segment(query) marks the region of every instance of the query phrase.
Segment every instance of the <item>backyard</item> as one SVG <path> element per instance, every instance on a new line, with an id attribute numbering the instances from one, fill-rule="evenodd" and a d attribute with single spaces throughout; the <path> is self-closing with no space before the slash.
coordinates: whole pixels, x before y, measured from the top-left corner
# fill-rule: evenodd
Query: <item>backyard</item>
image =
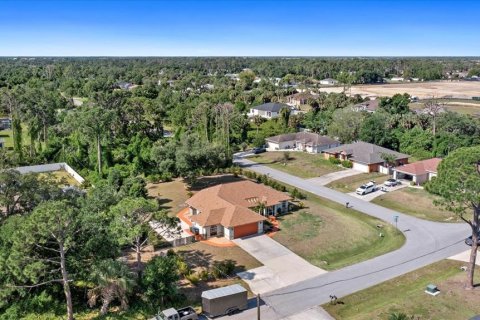
<path id="1" fill-rule="evenodd" d="M 326 185 L 328 187 L 338 191 L 346 193 L 353 192 L 361 185 L 373 180 L 379 185 L 384 183 L 390 176 L 376 172 L 370 173 L 362 173 L 355 175 L 336 180 Z"/>
<path id="2" fill-rule="evenodd" d="M 280 222 L 280 231 L 273 238 L 313 264 L 323 269 L 330 270 L 337 269 L 363 261 L 396 249 L 402 246 L 404 242 L 404 236 L 390 225 L 380 220 L 358 212 L 352 209 L 347 209 L 341 205 L 320 197 L 307 193 L 307 199 L 302 201 L 304 208 L 300 209 L 293 213 L 278 218 Z"/>
<path id="3" fill-rule="evenodd" d="M 329 162 L 328 160 L 325 160 L 321 154 L 311 154 L 303 152 L 289 152 L 290 159 L 284 163 L 283 159 L 284 155 L 283 152 L 268 152 L 260 154 L 248 158 L 248 159 L 268 166 L 302 178 L 312 178 L 321 176 L 330 173 L 342 170 L 342 168 Z"/>
<path id="4" fill-rule="evenodd" d="M 372 287 L 339 299 L 341 303 L 334 305 L 327 304 L 323 306 L 335 319 L 354 319 L 358 320 L 383 319 L 388 319 L 391 313 L 403 313 L 416 317 L 411 319 L 468 319 L 473 316 L 480 313 L 480 290 L 467 291 L 463 288 L 466 277 L 466 273 L 459 268 L 466 263 L 449 260 L 444 260 L 414 271 Z M 424 291 L 428 284 L 435 284 L 441 292 L 437 297 L 427 295 Z M 476 277 L 477 281 L 480 281 L 480 277 Z"/>
<path id="5" fill-rule="evenodd" d="M 372 202 L 387 208 L 424 219 L 442 222 L 458 222 L 461 220 L 455 214 L 444 210 L 434 205 L 433 201 L 437 198 L 423 189 L 409 187 L 401 189 L 386 193 L 372 200 Z"/>

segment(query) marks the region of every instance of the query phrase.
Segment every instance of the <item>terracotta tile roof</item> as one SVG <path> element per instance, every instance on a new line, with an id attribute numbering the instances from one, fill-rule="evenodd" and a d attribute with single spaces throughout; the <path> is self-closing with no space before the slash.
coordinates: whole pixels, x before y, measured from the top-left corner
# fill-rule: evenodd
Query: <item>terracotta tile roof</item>
<path id="1" fill-rule="evenodd" d="M 429 159 L 412 163 L 406 165 L 400 166 L 395 168 L 395 170 L 400 172 L 405 173 L 412 175 L 420 175 L 428 173 L 436 173 L 437 171 L 438 166 L 442 160 L 443 159 L 437 158 L 431 158 L 433 159 Z"/>
<path id="2" fill-rule="evenodd" d="M 243 181 L 234 182 L 219 185 L 201 190 L 185 202 L 189 205 L 201 212 L 191 216 L 191 220 L 203 226 L 208 226 L 220 224 L 226 227 L 233 227 L 266 220 L 263 216 L 251 210 L 261 202 L 268 206 L 275 205 L 282 201 L 286 201 L 291 198 L 286 194 L 260 184 L 245 180 Z"/>

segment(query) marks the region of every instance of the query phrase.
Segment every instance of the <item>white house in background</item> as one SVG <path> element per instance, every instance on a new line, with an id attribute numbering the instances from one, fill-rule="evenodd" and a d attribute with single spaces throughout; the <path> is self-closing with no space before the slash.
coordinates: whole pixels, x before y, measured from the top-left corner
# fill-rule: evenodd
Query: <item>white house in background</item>
<path id="1" fill-rule="evenodd" d="M 430 181 L 433 177 L 437 176 L 437 169 L 442 159 L 438 158 L 433 158 L 424 160 L 412 163 L 397 167 L 393 169 L 393 175 L 394 179 L 405 179 L 410 180 L 417 184 L 421 184 L 427 181 Z"/>
<path id="2" fill-rule="evenodd" d="M 390 81 L 395 82 L 403 82 L 404 80 L 404 78 L 402 77 L 392 77 L 390 80 Z"/>
<path id="3" fill-rule="evenodd" d="M 320 84 L 323 85 L 334 85 L 338 84 L 338 81 L 334 79 L 330 78 L 325 78 L 327 79 L 320 80 Z"/>
<path id="4" fill-rule="evenodd" d="M 266 139 L 267 151 L 273 151 L 289 149 L 299 151 L 305 151 L 311 153 L 321 153 L 323 150 L 339 146 L 341 145 L 341 143 L 327 136 L 323 136 L 315 133 L 305 132 L 290 133 L 274 136 Z"/>
<path id="5" fill-rule="evenodd" d="M 355 169 L 366 173 L 373 172 L 379 172 L 389 174 L 391 167 L 394 167 L 408 163 L 409 155 L 404 154 L 379 146 L 361 141 L 355 142 L 328 149 L 322 151 L 326 160 L 332 157 L 340 159 L 341 161 L 348 160 L 353 163 L 353 169 Z M 392 157 L 393 163 L 389 167 L 384 159 L 385 154 Z"/>
<path id="6" fill-rule="evenodd" d="M 276 118 L 280 115 L 280 111 L 285 108 L 290 111 L 292 109 L 289 105 L 282 103 L 273 102 L 269 102 L 258 106 L 252 107 L 247 114 L 249 118 L 257 116 L 259 116 L 266 119 L 271 119 Z"/>

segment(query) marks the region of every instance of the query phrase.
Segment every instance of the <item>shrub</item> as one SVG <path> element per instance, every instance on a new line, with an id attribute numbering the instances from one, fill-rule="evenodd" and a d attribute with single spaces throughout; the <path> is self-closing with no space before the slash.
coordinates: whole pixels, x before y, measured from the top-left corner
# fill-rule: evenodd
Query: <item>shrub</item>
<path id="1" fill-rule="evenodd" d="M 173 177 L 171 173 L 167 172 L 166 173 L 162 173 L 161 176 L 161 180 L 164 182 L 169 182 L 173 180 Z"/>
<path id="2" fill-rule="evenodd" d="M 197 286 L 200 281 L 200 280 L 199 276 L 196 273 L 193 273 L 185 275 L 185 277 L 192 285 Z"/>
<path id="3" fill-rule="evenodd" d="M 152 174 L 148 176 L 147 177 L 147 181 L 151 183 L 158 183 L 161 179 L 162 181 L 161 175 L 157 174 Z"/>
<path id="4" fill-rule="evenodd" d="M 231 260 L 226 260 L 222 261 L 214 261 L 211 271 L 211 274 L 217 279 L 226 278 L 232 274 L 235 268 L 235 262 Z"/>
<path id="5" fill-rule="evenodd" d="M 204 268 L 204 269 L 201 270 L 198 274 L 199 278 L 203 281 L 207 281 L 210 277 L 210 274 L 208 270 Z"/>
<path id="6" fill-rule="evenodd" d="M 178 258 L 177 265 L 178 271 L 180 275 L 186 276 L 191 274 L 191 270 L 187 263 L 180 258 Z"/>
<path id="7" fill-rule="evenodd" d="M 341 165 L 346 168 L 351 168 L 353 167 L 353 163 L 352 162 L 348 160 L 345 160 L 341 162 Z"/>
<path id="8" fill-rule="evenodd" d="M 341 160 L 337 158 L 331 157 L 328 159 L 330 163 L 337 165 L 341 163 Z"/>

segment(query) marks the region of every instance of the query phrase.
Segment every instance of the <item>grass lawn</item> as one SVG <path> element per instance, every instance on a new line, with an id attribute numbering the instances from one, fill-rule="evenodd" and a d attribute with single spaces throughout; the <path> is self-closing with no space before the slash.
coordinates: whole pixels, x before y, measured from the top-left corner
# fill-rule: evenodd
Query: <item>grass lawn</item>
<path id="1" fill-rule="evenodd" d="M 44 177 L 53 179 L 61 185 L 66 186 L 80 186 L 80 183 L 72 177 L 69 173 L 64 170 L 60 170 L 58 171 L 42 173 L 39 174 L 40 177 Z"/>
<path id="2" fill-rule="evenodd" d="M 433 200 L 437 197 L 422 189 L 407 187 L 391 192 L 386 193 L 374 199 L 372 202 L 382 206 L 407 214 L 415 216 L 419 218 L 435 221 L 446 222 L 459 222 L 460 220 L 455 214 L 441 209 L 433 204 Z M 409 204 L 416 204 L 414 205 L 407 205 Z"/>
<path id="3" fill-rule="evenodd" d="M 5 148 L 11 149 L 14 146 L 13 141 L 12 130 L 10 129 L 6 129 L 8 130 L 0 130 L 0 138 L 3 138 L 5 142 L 4 143 Z M 29 137 L 28 134 L 27 129 L 25 125 L 22 125 L 22 145 L 25 146 L 29 146 L 31 142 Z"/>
<path id="4" fill-rule="evenodd" d="M 147 191 L 149 196 L 153 198 L 159 197 L 162 208 L 168 211 L 173 215 L 176 215 L 184 206 L 185 201 L 189 198 L 185 185 L 182 179 L 177 179 L 170 182 L 152 183 L 147 183 Z"/>
<path id="5" fill-rule="evenodd" d="M 463 289 L 466 273 L 459 268 L 466 263 L 448 260 L 444 260 L 417 270 L 383 283 L 340 299 L 344 304 L 331 305 L 326 303 L 323 307 L 336 319 L 354 319 L 358 320 L 387 319 L 392 312 L 401 312 L 410 316 L 414 315 L 416 319 L 468 319 L 473 316 L 480 313 L 480 290 L 468 291 Z M 426 287 L 430 283 L 437 285 L 441 293 L 435 297 L 423 293 Z M 478 282 L 480 277 L 476 277 Z"/>
<path id="6" fill-rule="evenodd" d="M 325 160 L 321 154 L 311 154 L 303 152 L 292 152 L 290 154 L 290 159 L 285 166 L 283 163 L 283 152 L 268 152 L 250 157 L 248 159 L 268 166 L 302 178 L 312 178 L 321 176 L 329 173 L 343 170 L 342 168 L 329 162 L 328 160 Z"/>
<path id="7" fill-rule="evenodd" d="M 307 199 L 302 201 L 306 206 L 293 213 L 279 217 L 281 230 L 273 238 L 313 264 L 327 270 L 334 270 L 372 258 L 396 249 L 402 246 L 405 240 L 403 235 L 394 228 L 385 222 L 358 212 L 353 209 L 347 209 L 341 205 L 320 197 L 307 193 Z M 383 225 L 383 229 L 378 229 L 376 225 Z M 384 236 L 380 237 L 381 232 Z"/>
<path id="8" fill-rule="evenodd" d="M 338 191 L 346 193 L 353 192 L 361 185 L 367 183 L 373 179 L 378 185 L 383 183 L 391 176 L 376 172 L 370 173 L 362 173 L 355 175 L 336 180 L 328 184 L 327 187 L 331 188 Z"/>

